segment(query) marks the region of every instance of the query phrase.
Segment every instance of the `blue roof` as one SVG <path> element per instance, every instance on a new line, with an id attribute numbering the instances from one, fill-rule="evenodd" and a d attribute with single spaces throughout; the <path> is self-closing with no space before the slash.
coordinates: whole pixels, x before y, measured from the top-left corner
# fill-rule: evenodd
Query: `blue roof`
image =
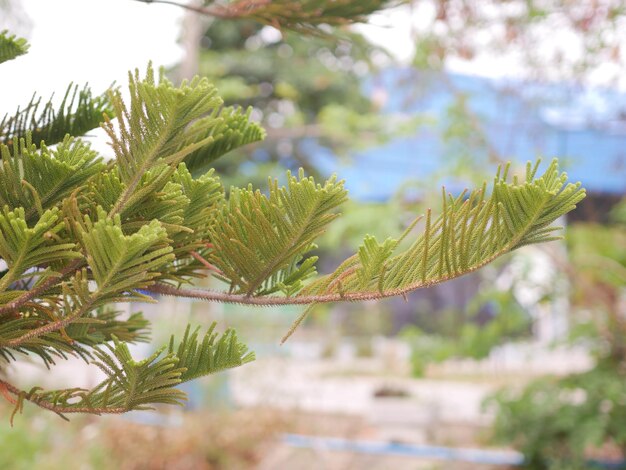
<path id="1" fill-rule="evenodd" d="M 349 162 L 338 165 L 337 160 L 321 149 L 318 156 L 321 168 L 345 178 L 352 197 L 361 200 L 387 200 L 405 181 L 438 178 L 446 173 L 445 166 L 454 152 L 441 137 L 446 111 L 453 103 L 459 91 L 466 97 L 466 105 L 478 119 L 490 147 L 505 160 L 520 164 L 541 157 L 546 161 L 558 156 L 571 181 L 581 181 L 589 192 L 626 194 L 626 95 L 608 90 L 581 89 L 567 84 L 550 85 L 521 83 L 454 74 L 447 75 L 447 83 L 438 75 L 398 69 L 385 71 L 368 85 L 368 91 L 387 94 L 383 113 L 426 114 L 437 118 L 438 124 L 422 127 L 412 136 L 396 139 L 385 145 L 359 152 Z M 485 152 L 480 155 L 472 155 L 477 165 L 491 175 L 496 165 Z M 439 181 L 453 188 L 468 184 L 456 181 Z"/>

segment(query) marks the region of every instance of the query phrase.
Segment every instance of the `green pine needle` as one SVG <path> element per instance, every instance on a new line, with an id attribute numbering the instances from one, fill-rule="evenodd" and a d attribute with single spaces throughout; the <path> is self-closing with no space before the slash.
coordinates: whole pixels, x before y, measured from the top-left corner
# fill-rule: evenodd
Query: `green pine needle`
<path id="1" fill-rule="evenodd" d="M 14 35 L 9 35 L 7 30 L 0 32 L 0 64 L 7 61 L 12 60 L 19 56 L 27 53 L 29 46 L 26 40 L 22 38 L 18 38 Z"/>

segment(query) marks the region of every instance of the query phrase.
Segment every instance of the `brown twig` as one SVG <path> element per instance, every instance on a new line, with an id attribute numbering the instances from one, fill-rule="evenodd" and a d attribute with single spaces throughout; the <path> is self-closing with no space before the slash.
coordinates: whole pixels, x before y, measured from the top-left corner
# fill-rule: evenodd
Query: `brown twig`
<path id="1" fill-rule="evenodd" d="M 60 320 L 55 321 L 35 329 L 33 329 L 23 335 L 8 341 L 0 343 L 0 346 L 5 347 L 16 347 L 31 339 L 41 336 L 48 333 L 62 329 L 70 324 L 75 320 L 80 317 L 88 311 L 97 299 L 95 294 L 90 297 L 88 301 L 83 304 L 72 313 Z"/>
<path id="2" fill-rule="evenodd" d="M 224 6 L 216 5 L 212 7 L 204 7 L 187 3 L 181 3 L 171 0 L 135 0 L 142 3 L 151 4 L 163 4 L 175 6 L 203 15 L 223 19 L 232 19 L 251 15 L 257 10 L 267 5 L 271 1 L 267 0 L 262 0 L 239 2 L 230 6 Z"/>
<path id="3" fill-rule="evenodd" d="M 37 397 L 31 397 L 30 394 L 20 389 L 5 381 L 0 380 L 0 392 L 12 405 L 17 405 L 17 400 L 8 394 L 10 394 L 21 396 L 28 401 L 35 404 L 40 407 L 54 412 L 60 415 L 72 413 L 108 414 L 120 414 L 128 411 L 128 409 L 124 407 L 114 407 L 110 408 L 102 407 L 97 408 L 89 407 L 69 407 L 54 405 L 48 402 L 42 400 L 38 400 Z"/>
<path id="4" fill-rule="evenodd" d="M 224 277 L 224 273 L 218 268 L 210 263 L 197 252 L 192 250 L 191 255 L 208 269 L 215 272 L 220 275 Z"/>
<path id="5" fill-rule="evenodd" d="M 255 297 L 244 294 L 232 294 L 227 292 L 201 289 L 184 289 L 158 283 L 144 289 L 153 293 L 178 297 L 193 298 L 217 302 L 261 306 L 294 305 L 306 305 L 316 303 L 328 303 L 342 301 L 354 302 L 359 301 L 375 300 L 404 295 L 418 289 L 429 287 L 472 272 L 482 267 L 501 255 L 502 253 L 497 254 L 462 272 L 449 275 L 427 281 L 419 281 L 400 288 L 390 289 L 383 292 L 377 291 L 328 293 L 319 295 L 305 295 L 290 297 L 266 296 Z"/>
<path id="6" fill-rule="evenodd" d="M 8 387 L 10 384 L 5 383 L 7 382 L 0 381 L 0 393 L 7 401 L 13 405 L 14 405 L 18 404 L 14 397 L 10 394 L 10 391 Z"/>
<path id="7" fill-rule="evenodd" d="M 23 294 L 7 304 L 0 306 L 0 316 L 5 314 L 14 312 L 27 302 L 44 292 L 69 274 L 80 268 L 84 261 L 83 259 L 77 259 L 64 268 L 57 274 L 49 276 L 46 280 L 36 287 Z"/>

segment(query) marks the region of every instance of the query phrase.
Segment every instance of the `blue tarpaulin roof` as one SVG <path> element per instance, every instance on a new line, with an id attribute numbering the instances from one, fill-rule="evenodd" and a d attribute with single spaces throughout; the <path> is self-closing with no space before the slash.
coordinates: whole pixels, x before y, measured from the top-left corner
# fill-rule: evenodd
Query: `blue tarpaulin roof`
<path id="1" fill-rule="evenodd" d="M 383 110 L 389 114 L 428 115 L 436 119 L 434 124 L 420 127 L 413 136 L 398 138 L 385 145 L 359 152 L 347 162 L 338 165 L 337 160 L 321 150 L 318 161 L 322 169 L 337 173 L 346 180 L 352 197 L 361 200 L 386 200 L 404 183 L 411 180 L 431 180 L 446 173 L 446 167 L 459 149 L 440 137 L 448 119 L 447 111 L 461 93 L 465 98 L 467 107 L 487 139 L 488 145 L 502 159 L 521 164 L 541 157 L 546 163 L 556 156 L 572 181 L 581 181 L 590 193 L 626 194 L 626 95 L 614 91 L 586 89 L 565 84 L 528 84 L 470 76 L 447 74 L 445 80 L 435 74 L 416 75 L 416 71 L 393 69 L 383 73 L 368 84 L 368 91 L 386 97 Z M 497 164 L 488 158 L 488 151 L 471 157 L 488 174 L 493 174 Z M 440 181 L 450 187 L 467 185 L 457 181 Z"/>

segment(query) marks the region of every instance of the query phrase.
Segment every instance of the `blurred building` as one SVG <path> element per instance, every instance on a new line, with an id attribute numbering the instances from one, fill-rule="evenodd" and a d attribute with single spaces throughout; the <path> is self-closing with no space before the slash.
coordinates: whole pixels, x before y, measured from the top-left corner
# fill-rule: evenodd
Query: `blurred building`
<path id="1" fill-rule="evenodd" d="M 593 89 L 567 83 L 531 83 L 508 79 L 497 80 L 474 76 L 407 69 L 389 69 L 369 81 L 368 90 L 384 113 L 391 115 L 389 126 L 400 116 L 424 115 L 424 124 L 412 135 L 396 139 L 388 144 L 362 151 L 349 160 L 339 160 L 321 148 L 316 163 L 329 173 L 337 172 L 345 179 L 352 198 L 361 201 L 388 201 L 401 188 L 410 185 L 403 195 L 419 200 L 442 184 L 454 195 L 493 175 L 498 164 L 511 161 L 515 170 L 522 169 L 526 162 L 542 158 L 544 166 L 556 156 L 572 182 L 580 181 L 589 194 L 579 208 L 568 215 L 568 220 L 582 220 L 606 223 L 612 207 L 626 195 L 626 94 L 607 89 Z M 516 289 L 515 295 L 534 320 L 533 337 L 544 344 L 563 337 L 568 331 L 568 286 L 556 265 L 566 256 L 563 246 L 551 245 L 538 250 L 530 248 L 516 254 L 511 264 L 500 274 L 508 279 L 499 281 L 503 289 Z M 395 331 L 416 321 L 416 315 L 430 315 L 452 309 L 463 311 L 479 289 L 483 273 L 478 272 L 444 284 L 411 293 L 408 304 L 396 298 L 386 302 L 392 314 Z M 552 302 L 542 303 L 537 300 L 546 295 L 541 288 L 551 288 Z M 484 311 L 477 321 L 487 321 L 492 313 Z"/>
<path id="2" fill-rule="evenodd" d="M 377 97 L 383 111 L 396 116 L 422 114 L 426 122 L 414 134 L 359 153 L 350 162 L 340 162 L 323 152 L 318 163 L 329 172 L 337 172 L 346 180 L 352 199 L 386 201 L 404 184 L 411 180 L 424 181 L 436 180 L 454 192 L 463 189 L 470 183 L 464 172 L 478 170 L 489 177 L 498 163 L 509 161 L 520 166 L 539 157 L 546 163 L 556 156 L 572 181 L 581 181 L 589 195 L 570 218 L 606 222 L 609 208 L 626 194 L 626 94 L 611 89 L 593 89 L 567 83 L 552 84 L 521 82 L 514 79 L 490 79 L 474 76 L 404 69 L 390 69 L 372 79 L 368 85 L 371 96 Z"/>

